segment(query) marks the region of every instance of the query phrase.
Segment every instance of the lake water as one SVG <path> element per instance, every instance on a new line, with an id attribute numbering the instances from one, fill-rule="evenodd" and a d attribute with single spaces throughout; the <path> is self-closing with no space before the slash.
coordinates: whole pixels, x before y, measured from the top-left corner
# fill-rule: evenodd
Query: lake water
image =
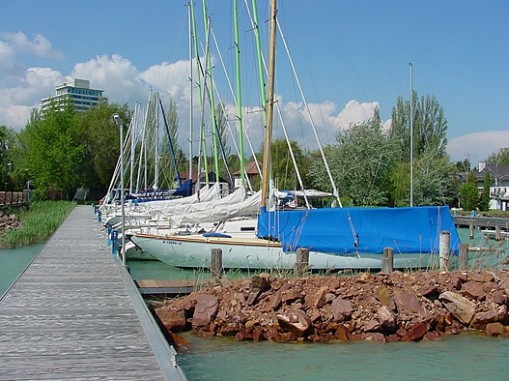
<path id="1" fill-rule="evenodd" d="M 278 344 L 267 342 L 239 342 L 230 338 L 201 338 L 186 332 L 185 337 L 192 344 L 189 353 L 179 354 L 177 358 L 189 381 L 200 380 L 218 380 L 225 381 L 250 380 L 254 381 L 277 380 L 305 381 L 310 380 L 353 380 L 428 381 L 479 380 L 504 381 L 509 379 L 509 339 L 487 338 L 481 335 L 464 335 L 447 338 L 439 342 L 399 343 L 384 344 L 374 343 L 313 344 L 303 343 Z M 12 250 L 0 250 L 0 296 L 4 293 L 40 250 L 43 244 L 30 247 Z M 156 261 L 133 261 L 128 263 L 133 279 L 195 279 L 209 276 L 206 272 L 180 270 Z M 475 246 L 482 246 L 482 239 L 477 232 L 473 240 L 468 240 L 468 232 L 462 231 L 462 241 Z M 237 272 L 229 276 L 243 276 Z"/>
<path id="2" fill-rule="evenodd" d="M 0 297 L 8 290 L 10 286 L 24 270 L 42 248 L 44 244 L 39 244 L 16 249 L 12 249 L 8 250 L 0 249 Z"/>

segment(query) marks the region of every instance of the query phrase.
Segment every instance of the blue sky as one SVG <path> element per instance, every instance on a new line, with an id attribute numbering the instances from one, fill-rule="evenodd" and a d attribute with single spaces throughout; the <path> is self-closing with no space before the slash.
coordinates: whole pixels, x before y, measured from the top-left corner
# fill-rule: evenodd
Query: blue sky
<path id="1" fill-rule="evenodd" d="M 311 114 L 323 144 L 332 142 L 337 130 L 369 118 L 375 107 L 379 107 L 383 121 L 389 125 L 392 109 L 399 95 L 408 99 L 410 82 L 409 63 L 413 64 L 413 88 L 420 95 L 434 95 L 444 110 L 448 123 L 448 151 L 453 161 L 469 158 L 474 165 L 502 147 L 509 147 L 509 2 L 504 0 L 484 1 L 428 1 L 280 0 L 278 17 L 310 111 L 304 107 L 281 41 L 278 41 L 277 95 L 290 135 L 308 148 L 316 148 L 308 121 Z M 20 130 L 25 125 L 31 109 L 39 105 L 40 99 L 53 94 L 55 86 L 76 77 L 89 79 L 93 88 L 103 89 L 110 102 L 133 106 L 135 102 L 146 103 L 150 88 L 176 100 L 182 130 L 187 131 L 189 103 L 189 73 L 187 0 L 45 0 L 1 0 L 0 6 L 0 123 Z M 227 89 L 221 58 L 233 82 L 234 76 L 232 9 L 228 0 L 207 1 L 212 28 L 219 50 L 211 43 L 215 80 L 221 99 L 234 116 L 234 98 Z M 259 115 L 258 86 L 250 28 L 244 0 L 239 0 L 241 41 L 243 102 L 247 111 L 244 118 L 256 149 L 261 138 L 261 131 L 255 119 Z M 267 38 L 267 1 L 258 0 L 263 44 Z M 196 5 L 199 38 L 204 46 L 205 39 L 200 0 Z"/>

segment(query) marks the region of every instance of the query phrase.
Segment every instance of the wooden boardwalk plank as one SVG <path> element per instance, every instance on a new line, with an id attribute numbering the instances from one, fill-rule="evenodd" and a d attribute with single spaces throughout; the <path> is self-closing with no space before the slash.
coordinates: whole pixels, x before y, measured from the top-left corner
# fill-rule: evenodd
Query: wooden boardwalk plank
<path id="1" fill-rule="evenodd" d="M 186 380 L 179 367 L 169 366 L 173 359 L 161 350 L 152 341 L 161 332 L 155 332 L 155 328 L 145 326 L 150 319 L 140 314 L 140 302 L 133 297 L 129 290 L 130 285 L 126 278 L 127 273 L 110 253 L 101 226 L 95 220 L 91 207 L 76 207 L 0 303 L 0 380 Z"/>

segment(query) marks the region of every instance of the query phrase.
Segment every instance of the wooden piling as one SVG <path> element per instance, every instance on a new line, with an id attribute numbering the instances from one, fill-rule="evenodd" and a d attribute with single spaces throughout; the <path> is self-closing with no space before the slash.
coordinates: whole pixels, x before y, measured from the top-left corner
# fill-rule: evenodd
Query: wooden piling
<path id="1" fill-rule="evenodd" d="M 383 249 L 382 262 L 382 272 L 386 274 L 389 274 L 393 272 L 393 261 L 394 257 L 393 252 L 393 248 L 391 247 L 387 247 Z"/>
<path id="2" fill-rule="evenodd" d="M 222 254 L 222 249 L 220 249 L 214 248 L 212 249 L 211 250 L 211 255 L 210 270 L 214 278 L 221 279 L 223 276 Z"/>
<path id="3" fill-rule="evenodd" d="M 467 244 L 460 244 L 459 251 L 459 269 L 460 271 L 464 271 L 468 270 L 468 249 L 469 245 Z"/>
<path id="4" fill-rule="evenodd" d="M 442 231 L 440 234 L 439 252 L 440 264 L 440 271 L 447 271 L 448 269 L 449 258 L 450 242 L 450 235 L 449 231 Z"/>
<path id="5" fill-rule="evenodd" d="M 472 218 L 469 223 L 469 237 L 470 239 L 474 239 L 474 221 Z"/>
<path id="6" fill-rule="evenodd" d="M 296 260 L 294 268 L 294 272 L 296 277 L 302 277 L 306 275 L 309 269 L 309 250 L 306 248 L 299 248 L 296 252 Z"/>
<path id="7" fill-rule="evenodd" d="M 496 241 L 501 241 L 502 239 L 501 230 L 499 225 L 496 225 L 495 230 L 495 237 Z"/>

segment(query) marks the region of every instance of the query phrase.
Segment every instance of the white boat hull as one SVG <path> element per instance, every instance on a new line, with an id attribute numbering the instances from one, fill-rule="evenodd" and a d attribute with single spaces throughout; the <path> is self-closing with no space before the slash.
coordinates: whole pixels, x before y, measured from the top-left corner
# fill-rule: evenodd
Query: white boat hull
<path id="1" fill-rule="evenodd" d="M 145 252 L 165 263 L 176 267 L 191 268 L 206 268 L 210 267 L 212 249 L 222 249 L 222 263 L 224 268 L 246 269 L 266 269 L 289 270 L 294 268 L 296 260 L 296 253 L 283 251 L 280 243 L 254 238 L 238 238 L 206 237 L 199 235 L 175 236 L 162 236 L 146 234 L 135 234 L 129 238 Z M 336 255 L 309 251 L 309 269 L 316 270 L 365 269 L 380 269 L 382 256 L 377 254 Z M 394 254 L 394 268 L 401 269 L 411 269 L 429 267 L 431 255 L 407 254 Z"/>

